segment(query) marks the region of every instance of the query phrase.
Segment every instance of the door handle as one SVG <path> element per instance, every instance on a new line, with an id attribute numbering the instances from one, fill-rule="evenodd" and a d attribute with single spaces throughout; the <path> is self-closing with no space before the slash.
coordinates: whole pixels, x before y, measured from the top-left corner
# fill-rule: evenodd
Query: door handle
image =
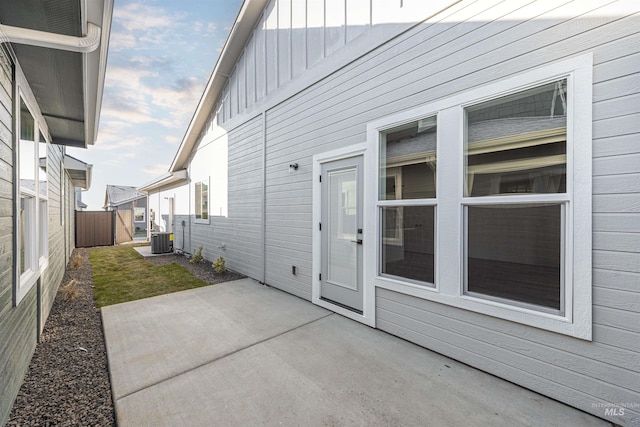
<path id="1" fill-rule="evenodd" d="M 355 240 L 351 240 L 352 243 L 356 243 L 357 244 L 362 245 L 363 241 L 362 239 L 359 239 Z"/>

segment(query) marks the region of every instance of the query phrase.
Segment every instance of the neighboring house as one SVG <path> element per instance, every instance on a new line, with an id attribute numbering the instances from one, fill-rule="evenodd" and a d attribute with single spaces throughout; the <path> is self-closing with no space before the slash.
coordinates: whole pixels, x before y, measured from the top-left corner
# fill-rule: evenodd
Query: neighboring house
<path id="1" fill-rule="evenodd" d="M 76 200 L 75 207 L 76 211 L 84 211 L 88 206 L 87 204 L 82 201 L 82 191 L 85 191 L 77 186 L 75 189 L 76 196 Z"/>
<path id="2" fill-rule="evenodd" d="M 546 1 L 362 1 L 246 0 L 240 12 L 168 173 L 141 188 L 149 193 L 149 205 L 175 234 L 174 247 L 192 253 L 201 245 L 206 259 L 225 257 L 228 267 L 360 322 L 388 332 L 618 424 L 640 426 L 640 83 L 640 3 L 631 1 L 550 2 Z"/>
<path id="3" fill-rule="evenodd" d="M 66 146 L 85 147 L 94 144 L 97 132 L 111 19 L 112 0 L 93 0 L 89 2 L 56 2 L 55 8 L 40 0 L 0 1 L 0 224 L 0 399 L 0 426 L 6 422 L 50 310 L 74 245 L 74 231 L 75 187 L 89 188 L 91 176 L 91 166 L 65 154 Z"/>
<path id="4" fill-rule="evenodd" d="M 137 191 L 136 187 L 112 185 L 107 185 L 105 195 L 104 209 L 113 211 L 117 210 L 120 211 L 127 210 L 132 211 L 133 225 L 136 232 L 146 232 L 149 219 L 147 213 L 147 194 Z"/>

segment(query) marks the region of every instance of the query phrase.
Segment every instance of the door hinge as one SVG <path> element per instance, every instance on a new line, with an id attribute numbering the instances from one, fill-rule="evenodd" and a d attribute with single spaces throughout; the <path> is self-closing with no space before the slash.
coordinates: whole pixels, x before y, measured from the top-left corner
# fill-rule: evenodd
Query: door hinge
<path id="1" fill-rule="evenodd" d="M 322 230 L 322 226 L 320 222 L 319 224 L 319 230 L 321 231 Z"/>
<path id="2" fill-rule="evenodd" d="M 322 175 L 320 175 L 319 178 L 319 182 L 322 182 Z"/>
<path id="3" fill-rule="evenodd" d="M 320 273 L 319 275 L 319 279 L 321 282 L 322 278 L 320 277 L 322 277 Z"/>

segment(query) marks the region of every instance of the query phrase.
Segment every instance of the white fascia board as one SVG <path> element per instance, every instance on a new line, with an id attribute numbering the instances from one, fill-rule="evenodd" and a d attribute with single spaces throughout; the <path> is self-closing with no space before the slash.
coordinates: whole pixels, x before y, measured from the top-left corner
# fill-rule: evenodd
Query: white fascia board
<path id="1" fill-rule="evenodd" d="M 142 186 L 137 188 L 138 191 L 145 192 L 149 192 L 161 189 L 162 187 L 182 181 L 186 181 L 188 177 L 187 170 L 183 169 L 178 171 L 166 173 Z"/>
<path id="2" fill-rule="evenodd" d="M 245 0 L 242 5 L 225 43 L 194 114 L 190 122 L 184 137 L 170 167 L 170 171 L 176 171 L 185 168 L 190 154 L 196 143 L 202 128 L 205 124 L 219 94 L 223 88 L 238 59 L 242 53 L 248 39 L 261 15 L 267 0 Z"/>
<path id="3" fill-rule="evenodd" d="M 113 9 L 113 0 L 95 0 L 88 2 L 83 2 L 83 16 L 87 19 L 83 19 L 83 26 L 91 27 L 89 24 L 100 26 L 101 32 L 100 47 L 92 52 L 83 54 L 83 77 L 85 128 L 85 146 L 94 145 L 97 138 L 102 101 L 106 69 L 108 48 L 111 28 Z"/>

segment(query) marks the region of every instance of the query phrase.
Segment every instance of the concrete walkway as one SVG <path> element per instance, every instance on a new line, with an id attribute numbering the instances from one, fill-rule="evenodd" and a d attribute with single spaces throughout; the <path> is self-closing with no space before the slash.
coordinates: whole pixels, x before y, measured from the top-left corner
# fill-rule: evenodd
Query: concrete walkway
<path id="1" fill-rule="evenodd" d="M 347 319 L 278 290 L 260 285 L 250 278 L 103 308 L 102 312 L 118 426 L 214 426 L 289 425 L 304 426 L 344 425 L 459 426 L 610 426 L 607 422 L 382 332 Z"/>

